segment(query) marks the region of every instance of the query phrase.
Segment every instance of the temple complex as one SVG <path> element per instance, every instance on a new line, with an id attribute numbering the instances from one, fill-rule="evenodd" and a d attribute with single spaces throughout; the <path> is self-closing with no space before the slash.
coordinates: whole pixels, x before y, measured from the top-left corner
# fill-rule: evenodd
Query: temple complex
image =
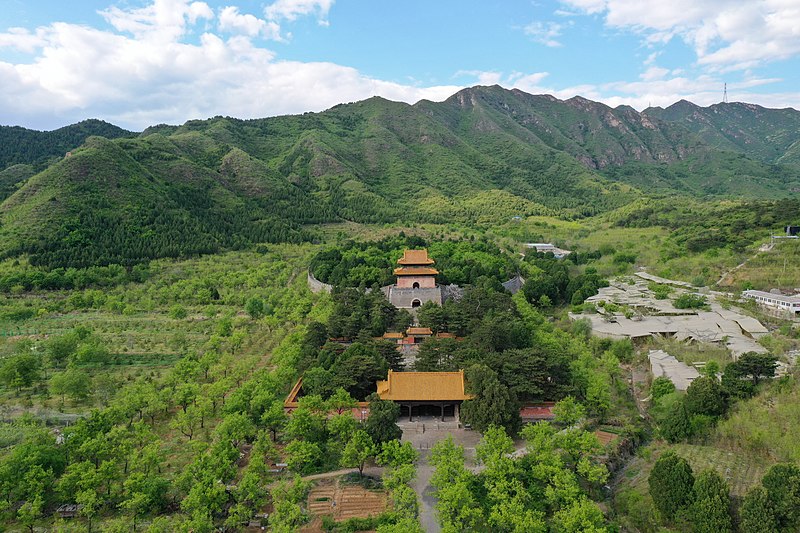
<path id="1" fill-rule="evenodd" d="M 396 283 L 382 289 L 389 301 L 397 308 L 413 310 L 428 302 L 433 302 L 440 306 L 443 302 L 443 290 L 436 282 L 436 277 L 439 272 L 431 266 L 436 262 L 428 257 L 427 250 L 405 250 L 402 258 L 398 260 L 399 267 L 395 268 Z"/>

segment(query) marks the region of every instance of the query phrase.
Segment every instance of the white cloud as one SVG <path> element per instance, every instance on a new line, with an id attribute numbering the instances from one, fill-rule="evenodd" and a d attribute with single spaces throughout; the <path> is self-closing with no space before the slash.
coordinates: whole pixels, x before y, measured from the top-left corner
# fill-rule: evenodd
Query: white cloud
<path id="1" fill-rule="evenodd" d="M 668 74 L 670 73 L 670 70 L 668 69 L 656 66 L 650 66 L 645 72 L 640 75 L 640 78 L 645 81 L 650 81 L 662 79 Z"/>
<path id="2" fill-rule="evenodd" d="M 649 54 L 645 61 L 644 60 L 644 65 L 647 66 L 654 64 L 655 61 L 661 53 L 662 52 L 654 52 L 650 54 Z"/>
<path id="3" fill-rule="evenodd" d="M 526 75 L 522 74 L 512 74 L 510 86 L 532 94 L 535 93 L 547 92 L 541 90 L 539 85 L 545 78 L 549 76 L 549 72 L 540 72 Z"/>
<path id="4" fill-rule="evenodd" d="M 5 33 L 0 35 L 0 48 L 5 47 L 13 48 L 19 51 L 27 53 L 34 53 L 45 41 L 42 29 L 32 34 L 27 28 L 13 27 Z"/>
<path id="5" fill-rule="evenodd" d="M 130 33 L 140 39 L 147 38 L 164 41 L 174 40 L 184 35 L 187 23 L 194 24 L 200 19 L 212 19 L 214 15 L 210 7 L 204 2 L 191 2 L 187 0 L 154 0 L 153 4 L 139 9 L 125 10 L 114 6 L 99 12 L 117 31 Z"/>
<path id="6" fill-rule="evenodd" d="M 219 29 L 223 32 L 244 34 L 250 37 L 261 37 L 279 41 L 283 40 L 280 33 L 280 27 L 275 21 L 267 21 L 256 17 L 250 14 L 240 14 L 238 7 L 232 6 L 228 6 L 221 9 L 219 13 Z"/>
<path id="7" fill-rule="evenodd" d="M 221 115 L 251 118 L 322 110 L 342 102 L 359 100 L 375 95 L 413 103 L 421 99 L 443 100 L 461 88 L 454 85 L 426 87 L 389 82 L 367 76 L 352 68 L 332 63 L 281 61 L 268 49 L 254 44 L 254 34 L 270 34 L 271 28 L 234 10 L 222 11 L 218 18 L 201 3 L 178 0 L 158 0 L 143 9 L 126 10 L 113 8 L 102 12 L 114 29 L 104 30 L 74 24 L 56 23 L 30 31 L 16 29 L 0 34 L 0 46 L 13 46 L 34 52 L 30 62 L 0 62 L 0 116 L 5 123 L 49 129 L 90 117 L 98 117 L 129 128 L 140 129 L 156 123 L 182 123 L 189 119 Z M 215 29 L 224 28 L 224 33 L 215 33 Z"/>
<path id="8" fill-rule="evenodd" d="M 555 22 L 546 22 L 534 21 L 527 25 L 523 29 L 524 33 L 532 38 L 534 41 L 549 47 L 558 47 L 562 45 L 556 38 L 562 35 L 563 25 Z"/>
<path id="9" fill-rule="evenodd" d="M 571 0 L 563 2 L 573 7 L 584 11 L 591 14 L 598 13 L 602 12 L 606 7 L 606 0 Z"/>
<path id="10" fill-rule="evenodd" d="M 589 14 L 603 14 L 607 26 L 631 31 L 641 34 L 648 45 L 663 44 L 678 36 L 693 47 L 700 65 L 714 71 L 744 70 L 771 61 L 786 59 L 800 55 L 800 3 L 796 0 L 671 0 L 667 2 L 646 2 L 639 0 L 561 0 L 565 5 Z"/>
<path id="11" fill-rule="evenodd" d="M 470 77 L 475 79 L 475 83 L 479 85 L 493 85 L 502 83 L 502 73 L 494 71 L 466 70 L 455 72 L 454 77 L 458 78 L 461 77 Z"/>
<path id="12" fill-rule="evenodd" d="M 278 0 L 265 8 L 265 14 L 268 19 L 274 20 L 285 19 L 291 21 L 295 20 L 299 17 L 313 14 L 317 16 L 318 22 L 322 25 L 328 25 L 327 16 L 335 0 Z"/>

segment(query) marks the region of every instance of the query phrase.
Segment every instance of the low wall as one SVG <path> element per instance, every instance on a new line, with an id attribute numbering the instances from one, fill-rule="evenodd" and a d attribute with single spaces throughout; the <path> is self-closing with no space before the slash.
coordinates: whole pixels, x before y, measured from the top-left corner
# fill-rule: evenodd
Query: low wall
<path id="1" fill-rule="evenodd" d="M 307 274 L 307 280 L 309 288 L 313 293 L 318 293 L 323 292 L 330 293 L 332 290 L 332 285 L 324 283 L 316 279 L 309 270 Z"/>

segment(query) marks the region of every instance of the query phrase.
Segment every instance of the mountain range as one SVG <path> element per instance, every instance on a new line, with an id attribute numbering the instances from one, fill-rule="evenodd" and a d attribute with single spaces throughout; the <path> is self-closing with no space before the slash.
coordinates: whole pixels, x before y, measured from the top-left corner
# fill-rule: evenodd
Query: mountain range
<path id="1" fill-rule="evenodd" d="M 460 91 L 443 102 L 421 101 L 412 105 L 376 98 L 336 106 L 324 112 L 250 120 L 221 117 L 190 121 L 180 126 L 157 125 L 137 134 L 94 119 L 48 133 L 0 126 L 0 257 L 28 256 L 32 264 L 55 267 L 137 263 L 154 257 L 207 253 L 256 243 L 314 239 L 310 224 L 346 220 L 362 222 L 457 222 L 483 224 L 536 214 L 580 218 L 614 210 L 642 197 L 678 194 L 699 198 L 776 198 L 794 195 L 800 188 L 800 111 L 769 109 L 745 103 L 722 103 L 703 108 L 685 101 L 640 112 L 626 105 L 614 108 L 579 97 L 564 100 L 497 87 L 478 86 Z"/>

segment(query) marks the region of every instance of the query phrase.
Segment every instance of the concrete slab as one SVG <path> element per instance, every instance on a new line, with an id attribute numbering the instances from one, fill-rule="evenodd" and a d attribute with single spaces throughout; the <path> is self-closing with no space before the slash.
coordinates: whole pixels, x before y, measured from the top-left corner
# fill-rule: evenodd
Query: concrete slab
<path id="1" fill-rule="evenodd" d="M 768 334 L 768 331 L 759 321 L 752 317 L 745 316 L 741 316 L 734 319 L 744 331 L 750 334 L 755 338 Z"/>
<path id="2" fill-rule="evenodd" d="M 754 341 L 769 331 L 757 320 L 734 308 L 724 309 L 717 300 L 718 294 L 706 294 L 710 310 L 677 310 L 672 303 L 672 298 L 686 292 L 695 292 L 691 285 L 640 272 L 634 284 L 619 279 L 611 280 L 609 287 L 603 288 L 587 301 L 592 303 L 609 302 L 634 309 L 638 315 L 630 319 L 619 313 L 610 313 L 598 307 L 604 314 L 569 315 L 572 319 L 589 318 L 594 333 L 599 336 L 618 339 L 625 338 L 637 339 L 655 335 L 672 336 L 681 341 L 693 341 L 723 344 L 731 351 L 734 358 L 751 351 L 765 354 L 767 350 Z M 672 285 L 675 289 L 670 299 L 658 300 L 647 287 L 649 281 Z"/>
<path id="3" fill-rule="evenodd" d="M 666 377 L 672 381 L 678 391 L 685 391 L 694 379 L 698 378 L 700 375 L 696 368 L 685 364 L 679 361 L 673 356 L 662 350 L 651 350 L 648 355 L 651 367 L 651 371 L 654 377 Z"/>

